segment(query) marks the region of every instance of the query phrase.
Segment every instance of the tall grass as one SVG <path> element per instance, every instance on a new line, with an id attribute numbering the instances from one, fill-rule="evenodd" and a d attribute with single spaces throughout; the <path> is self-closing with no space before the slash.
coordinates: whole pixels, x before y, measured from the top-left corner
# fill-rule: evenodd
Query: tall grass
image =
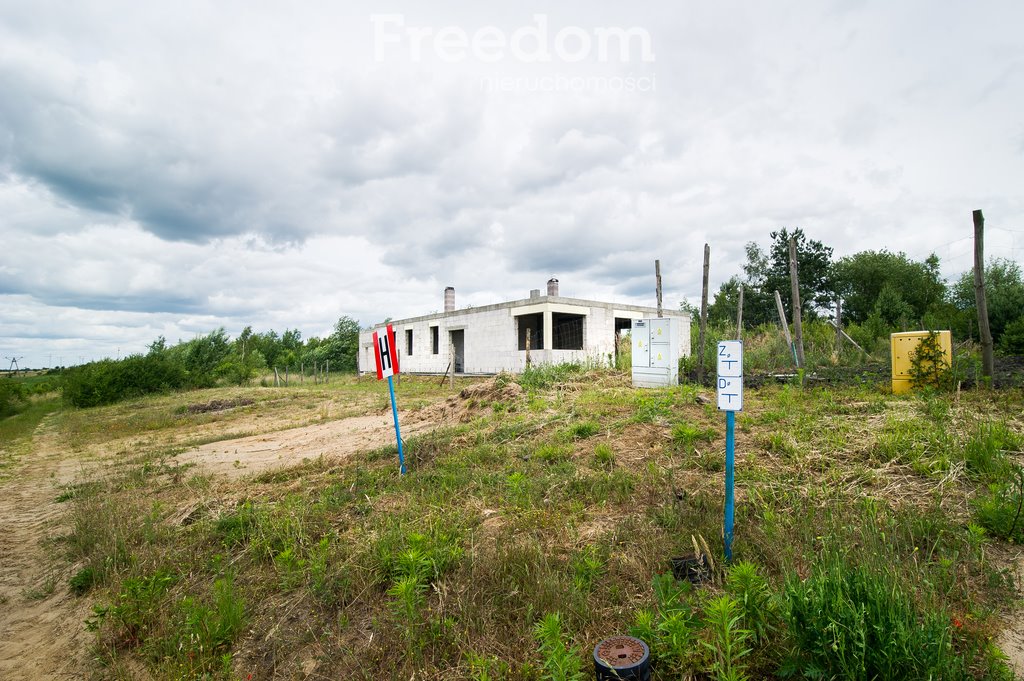
<path id="1" fill-rule="evenodd" d="M 829 551 L 814 562 L 811 576 L 804 580 L 792 574 L 785 584 L 786 614 L 789 634 L 797 650 L 788 665 L 806 676 L 870 681 L 874 679 L 972 679 L 963 658 L 953 648 L 950 616 L 940 609 L 923 610 L 916 604 L 912 593 L 903 586 L 892 571 L 880 565 L 853 564 L 838 553 Z"/>

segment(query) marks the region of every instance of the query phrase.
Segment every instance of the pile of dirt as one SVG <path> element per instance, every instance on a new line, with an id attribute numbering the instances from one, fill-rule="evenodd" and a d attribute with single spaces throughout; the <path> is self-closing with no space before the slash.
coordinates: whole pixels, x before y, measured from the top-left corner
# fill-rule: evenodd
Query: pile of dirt
<path id="1" fill-rule="evenodd" d="M 416 412 L 415 419 L 441 423 L 463 423 L 474 419 L 474 413 L 486 408 L 492 408 L 495 403 L 504 403 L 510 407 L 521 399 L 524 389 L 507 374 L 500 374 L 492 378 L 466 387 L 457 395 L 451 395 L 443 401 Z"/>
<path id="2" fill-rule="evenodd" d="M 241 406 L 246 406 L 254 404 L 254 400 L 246 398 L 236 398 L 228 400 L 215 400 L 205 403 L 200 403 L 188 405 L 185 409 L 186 412 L 191 414 L 206 413 L 225 410 Z"/>
<path id="3" fill-rule="evenodd" d="M 489 403 L 501 401 L 514 401 L 522 395 L 523 389 L 519 384 L 507 376 L 499 375 L 492 379 L 466 387 L 461 391 L 459 396 L 464 400 L 474 400 Z"/>

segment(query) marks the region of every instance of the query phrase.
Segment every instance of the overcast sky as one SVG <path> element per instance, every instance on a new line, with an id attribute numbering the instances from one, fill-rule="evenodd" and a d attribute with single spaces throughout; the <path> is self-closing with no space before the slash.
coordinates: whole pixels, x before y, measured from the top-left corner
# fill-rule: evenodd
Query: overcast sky
<path id="1" fill-rule="evenodd" d="M 703 243 L 711 244 L 711 289 L 741 269 L 746 241 L 767 245 L 772 229 L 795 226 L 834 248 L 837 257 L 868 249 L 903 251 L 918 260 L 935 251 L 948 278 L 971 268 L 971 209 L 985 209 L 987 254 L 1024 261 L 1024 2 L 598 2 L 476 3 L 454 2 L 0 2 L 0 353 L 33 367 L 137 353 L 160 334 L 173 343 L 224 326 L 233 336 L 249 323 L 257 330 L 299 328 L 305 337 L 327 334 L 341 314 L 369 323 L 438 311 L 445 285 L 456 286 L 459 307 L 524 297 L 556 275 L 563 295 L 653 305 L 653 260 L 661 258 L 666 306 L 699 299 Z"/>

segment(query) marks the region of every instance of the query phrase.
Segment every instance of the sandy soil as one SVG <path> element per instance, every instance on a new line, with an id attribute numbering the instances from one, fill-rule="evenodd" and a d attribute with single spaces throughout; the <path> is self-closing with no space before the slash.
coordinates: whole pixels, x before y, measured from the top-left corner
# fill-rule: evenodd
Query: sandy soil
<path id="1" fill-rule="evenodd" d="M 262 472 L 269 469 L 290 467 L 321 456 L 328 460 L 343 458 L 355 452 L 378 448 L 396 442 L 392 414 L 388 412 L 383 414 L 355 417 L 325 423 L 207 444 L 176 456 L 178 463 L 193 463 L 202 471 L 221 475 L 234 479 Z M 436 427 L 436 422 L 410 419 L 403 415 L 401 426 L 403 440 Z"/>
<path id="2" fill-rule="evenodd" d="M 1014 617 L 1005 619 L 1005 627 L 998 637 L 997 644 L 1002 651 L 1007 655 L 1016 677 L 1024 679 L 1024 613 L 1018 608 L 1014 613 Z M 1015 561 L 1016 583 L 1019 590 L 1024 586 L 1024 556 L 1018 556 Z"/>
<path id="3" fill-rule="evenodd" d="M 64 507 L 55 501 L 61 485 L 73 481 L 80 473 L 79 463 L 66 457 L 66 451 L 61 447 L 51 417 L 41 424 L 35 435 L 33 450 L 14 465 L 9 478 L 0 483 L 0 659 L 0 678 L 8 680 L 27 679 L 81 679 L 87 677 L 87 649 L 92 636 L 84 630 L 83 622 L 90 613 L 90 602 L 70 594 L 68 580 L 76 566 L 67 566 L 64 558 L 48 539 L 64 534 Z"/>

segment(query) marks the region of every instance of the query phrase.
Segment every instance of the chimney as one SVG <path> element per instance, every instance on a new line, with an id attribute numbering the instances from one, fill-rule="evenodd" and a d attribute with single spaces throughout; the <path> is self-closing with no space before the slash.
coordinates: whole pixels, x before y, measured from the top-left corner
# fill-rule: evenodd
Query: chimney
<path id="1" fill-rule="evenodd" d="M 447 286 L 444 291 L 444 312 L 451 312 L 455 310 L 455 289 L 451 286 Z"/>
<path id="2" fill-rule="evenodd" d="M 532 289 L 530 292 L 530 298 L 532 299 L 541 297 L 540 296 L 540 290 L 538 289 Z"/>
<path id="3" fill-rule="evenodd" d="M 559 283 L 557 278 L 552 277 L 547 283 L 547 296 L 559 296 Z"/>

